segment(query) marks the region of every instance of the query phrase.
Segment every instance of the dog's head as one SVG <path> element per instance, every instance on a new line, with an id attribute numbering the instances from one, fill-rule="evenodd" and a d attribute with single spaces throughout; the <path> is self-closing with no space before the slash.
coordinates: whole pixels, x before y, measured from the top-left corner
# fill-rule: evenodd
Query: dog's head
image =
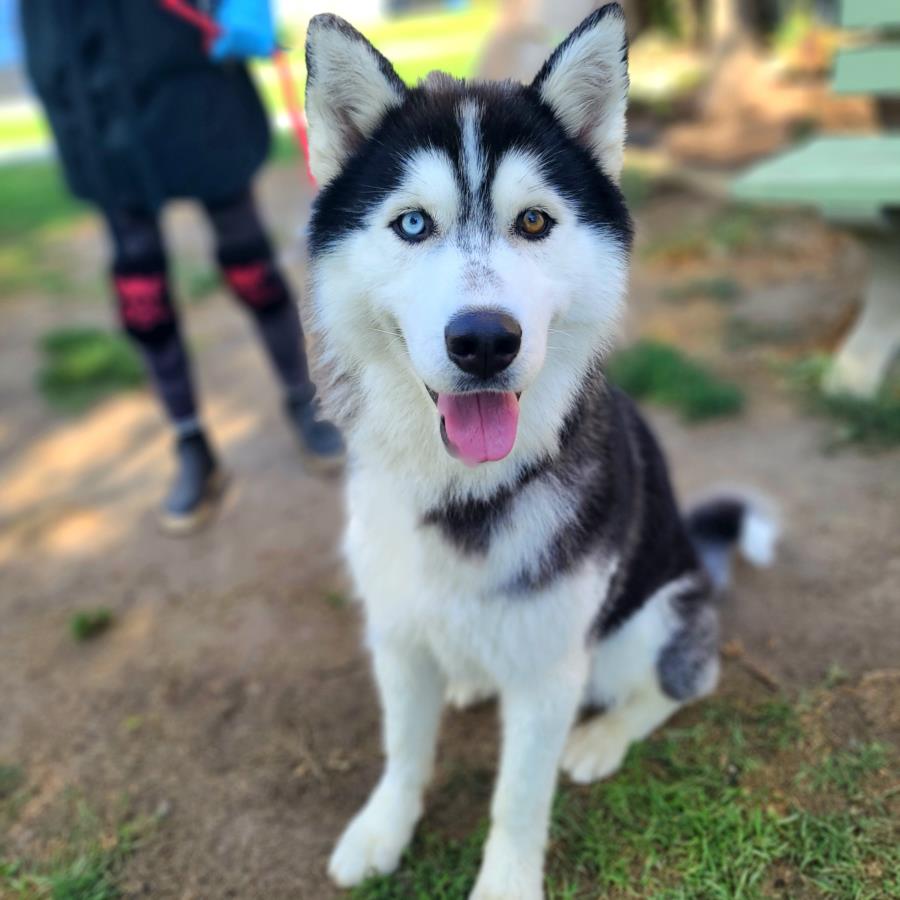
<path id="1" fill-rule="evenodd" d="M 307 37 L 307 106 L 312 170 L 322 187 L 310 226 L 314 320 L 326 357 L 353 378 L 378 380 L 422 407 L 450 454 L 471 465 L 507 457 L 531 415 L 532 444 L 547 443 L 595 358 L 611 339 L 625 289 L 632 226 L 617 184 L 622 163 L 628 78 L 625 24 L 621 9 L 613 3 L 590 16 L 552 54 L 531 84 L 462 82 L 437 73 L 408 89 L 388 62 L 362 35 L 334 15 L 313 18 Z"/>

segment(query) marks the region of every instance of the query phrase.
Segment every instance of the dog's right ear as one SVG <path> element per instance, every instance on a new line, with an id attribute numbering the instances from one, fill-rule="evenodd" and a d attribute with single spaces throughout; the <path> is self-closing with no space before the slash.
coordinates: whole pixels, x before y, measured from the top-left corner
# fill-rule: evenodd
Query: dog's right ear
<path id="1" fill-rule="evenodd" d="M 387 111 L 403 102 L 406 87 L 386 58 L 376 50 L 366 38 L 344 20 L 334 15 L 322 14 L 312 18 L 308 27 L 306 43 L 307 84 L 306 91 L 306 111 L 309 127 L 310 166 L 313 174 L 321 185 L 325 185 L 337 175 L 349 157 L 373 132 Z"/>

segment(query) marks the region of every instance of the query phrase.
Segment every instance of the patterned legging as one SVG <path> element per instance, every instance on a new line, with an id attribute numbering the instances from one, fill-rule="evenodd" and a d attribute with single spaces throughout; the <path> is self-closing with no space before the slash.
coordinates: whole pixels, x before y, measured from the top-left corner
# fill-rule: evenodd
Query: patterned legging
<path id="1" fill-rule="evenodd" d="M 180 333 L 177 311 L 172 301 L 164 240 L 157 215 L 142 210 L 119 210 L 107 213 L 107 222 L 113 245 L 112 281 L 121 324 L 142 349 L 159 395 L 172 421 L 176 424 L 196 419 L 196 403 L 188 356 Z M 204 206 L 215 236 L 217 262 L 233 294 L 251 312 L 269 357 L 286 393 L 312 398 L 315 389 L 310 382 L 297 306 L 287 283 L 274 260 L 271 246 L 258 214 L 252 195 L 249 191 L 226 202 Z"/>

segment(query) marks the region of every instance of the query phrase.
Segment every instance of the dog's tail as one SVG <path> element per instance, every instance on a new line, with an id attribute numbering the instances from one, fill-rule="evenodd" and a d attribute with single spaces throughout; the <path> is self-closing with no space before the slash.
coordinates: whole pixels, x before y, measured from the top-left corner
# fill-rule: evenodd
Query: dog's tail
<path id="1" fill-rule="evenodd" d="M 712 582 L 719 591 L 730 583 L 732 557 L 735 550 L 750 564 L 761 568 L 770 566 L 775 562 L 776 547 L 782 531 L 780 519 L 772 502 L 743 489 L 722 489 L 705 495 L 687 508 L 685 520 L 691 539 Z"/>

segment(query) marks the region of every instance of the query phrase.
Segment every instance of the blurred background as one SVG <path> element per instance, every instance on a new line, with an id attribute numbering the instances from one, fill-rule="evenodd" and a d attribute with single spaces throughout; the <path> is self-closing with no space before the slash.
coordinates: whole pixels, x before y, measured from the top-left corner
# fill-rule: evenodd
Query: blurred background
<path id="1" fill-rule="evenodd" d="M 880 0 L 626 0 L 631 72 L 629 139 L 622 185 L 638 227 L 628 318 L 609 374 L 641 402 L 662 438 L 683 498 L 722 480 L 752 485 L 777 500 L 786 527 L 780 561 L 772 571 L 742 571 L 724 609 L 724 687 L 719 697 L 685 713 L 639 751 L 611 784 L 559 793 L 547 886 L 552 897 L 900 897 L 897 815 L 900 605 L 900 250 L 896 213 L 900 206 L 900 4 Z M 133 346 L 117 331 L 106 276 L 109 248 L 97 215 L 67 192 L 42 113 L 24 76 L 17 1 L 0 0 L 0 898 L 325 898 L 336 895 L 323 874 L 330 843 L 373 781 L 379 765 L 377 706 L 337 545 L 342 519 L 340 484 L 305 475 L 249 320 L 225 295 L 211 257 L 209 232 L 194 204 L 170 203 L 164 217 L 176 297 L 210 429 L 236 485 L 212 527 L 180 542 L 160 534 L 151 515 L 171 471 L 170 439 Z M 302 97 L 304 31 L 310 14 L 333 10 L 359 26 L 410 83 L 439 68 L 459 76 L 531 78 L 557 42 L 596 5 L 586 0 L 481 0 L 421 3 L 414 0 L 279 0 L 278 31 Z M 357 897 L 465 897 L 476 866 L 495 757 L 494 713 L 491 708 L 449 715 L 436 785 L 414 854 L 394 880 L 374 880 Z M 259 60 L 251 66 L 276 130 L 269 161 L 256 183 L 257 196 L 290 282 L 302 294 L 305 275 L 303 232 L 313 197 L 274 66 Z"/>

